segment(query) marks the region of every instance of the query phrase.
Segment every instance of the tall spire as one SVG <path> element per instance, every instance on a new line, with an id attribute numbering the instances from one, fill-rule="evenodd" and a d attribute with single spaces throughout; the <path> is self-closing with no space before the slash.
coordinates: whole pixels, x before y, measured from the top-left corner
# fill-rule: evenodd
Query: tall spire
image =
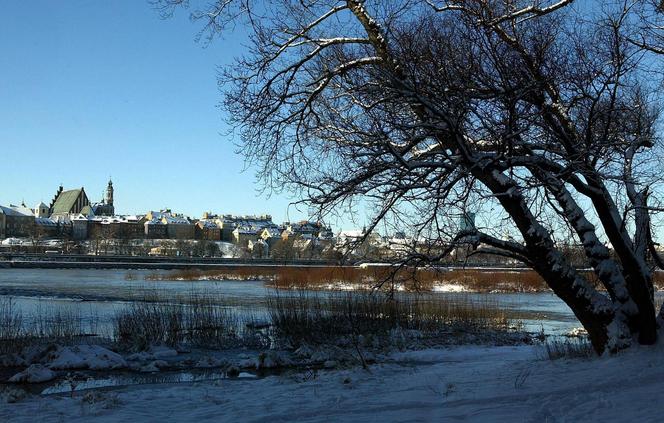
<path id="1" fill-rule="evenodd" d="M 113 202 L 114 190 L 112 181 L 109 176 L 109 180 L 108 185 L 106 190 L 106 194 L 105 201 L 106 199 L 106 204 L 111 205 L 113 205 Z"/>

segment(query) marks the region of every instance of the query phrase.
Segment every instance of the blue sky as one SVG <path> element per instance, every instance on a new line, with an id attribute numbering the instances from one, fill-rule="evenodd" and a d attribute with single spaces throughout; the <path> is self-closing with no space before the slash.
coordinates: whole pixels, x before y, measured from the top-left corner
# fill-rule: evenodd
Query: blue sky
<path id="1" fill-rule="evenodd" d="M 243 171 L 243 159 L 235 154 L 232 139 L 222 134 L 227 131 L 221 111 L 216 107 L 221 98 L 216 84 L 216 67 L 230 62 L 234 56 L 241 54 L 243 34 L 239 31 L 206 47 L 194 41 L 198 26 L 190 21 L 185 11 L 163 21 L 145 0 L 97 1 L 70 0 L 66 1 L 4 1 L 0 21 L 0 164 L 2 171 L 0 186 L 0 204 L 27 202 L 30 207 L 40 201 L 49 202 L 61 182 L 66 189 L 84 186 L 91 200 L 99 201 L 110 174 L 114 180 L 116 209 L 120 213 L 140 213 L 165 207 L 194 216 L 208 210 L 224 213 L 271 213 L 277 221 L 305 217 L 292 208 L 286 216 L 289 199 L 282 195 L 266 199 L 266 195 L 257 193 L 254 171 Z"/>

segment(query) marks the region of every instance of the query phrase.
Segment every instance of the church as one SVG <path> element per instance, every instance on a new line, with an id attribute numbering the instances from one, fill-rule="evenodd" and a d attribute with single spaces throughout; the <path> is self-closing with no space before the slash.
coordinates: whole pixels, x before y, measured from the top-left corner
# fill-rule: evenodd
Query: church
<path id="1" fill-rule="evenodd" d="M 114 190 L 112 180 L 109 179 L 106 191 L 103 199 L 100 203 L 96 203 L 92 205 L 92 211 L 95 216 L 115 216 L 114 201 Z"/>
<path id="2" fill-rule="evenodd" d="M 94 215 L 97 216 L 113 216 L 115 212 L 113 201 L 114 192 L 112 180 L 109 180 L 105 195 L 100 203 L 91 203 L 88 198 L 84 188 L 68 190 L 65 191 L 61 184 L 49 207 L 49 215 L 52 217 L 63 217 L 80 214 L 88 216 Z"/>

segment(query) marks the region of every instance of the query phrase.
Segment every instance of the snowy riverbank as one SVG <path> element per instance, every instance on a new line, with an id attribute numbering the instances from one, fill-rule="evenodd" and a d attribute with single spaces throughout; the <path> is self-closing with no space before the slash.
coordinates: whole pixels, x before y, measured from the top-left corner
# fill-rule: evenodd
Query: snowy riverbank
<path id="1" fill-rule="evenodd" d="M 615 357 L 552 361 L 543 358 L 541 346 L 462 346 L 392 353 L 384 363 L 371 366 L 368 372 L 361 367 L 266 377 L 262 379 L 225 379 L 187 384 L 154 384 L 77 393 L 72 399 L 69 395 L 29 396 L 16 404 L 0 404 L 0 420 L 15 422 L 101 421 L 106 422 L 135 421 L 312 421 L 361 421 L 372 422 L 395 421 L 605 421 L 658 421 L 661 417 L 659 400 L 664 398 L 664 348 L 638 348 Z"/>

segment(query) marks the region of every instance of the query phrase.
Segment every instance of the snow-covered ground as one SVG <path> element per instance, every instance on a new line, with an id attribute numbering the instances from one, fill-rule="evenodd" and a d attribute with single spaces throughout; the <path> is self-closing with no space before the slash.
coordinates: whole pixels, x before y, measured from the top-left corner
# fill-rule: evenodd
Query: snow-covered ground
<path id="1" fill-rule="evenodd" d="M 614 357 L 552 361 L 544 359 L 541 346 L 480 347 L 467 346 L 392 353 L 387 361 L 371 366 L 368 372 L 360 367 L 267 377 L 262 379 L 226 379 L 209 382 L 142 385 L 110 390 L 79 392 L 72 398 L 68 395 L 35 396 L 25 398 L 16 403 L 0 403 L 0 422 L 138 422 L 147 421 L 162 422 L 251 421 L 280 422 L 303 421 L 307 422 L 478 421 L 534 421 L 541 422 L 636 421 L 641 422 L 662 421 L 661 402 L 664 398 L 664 346 L 641 347 Z"/>

